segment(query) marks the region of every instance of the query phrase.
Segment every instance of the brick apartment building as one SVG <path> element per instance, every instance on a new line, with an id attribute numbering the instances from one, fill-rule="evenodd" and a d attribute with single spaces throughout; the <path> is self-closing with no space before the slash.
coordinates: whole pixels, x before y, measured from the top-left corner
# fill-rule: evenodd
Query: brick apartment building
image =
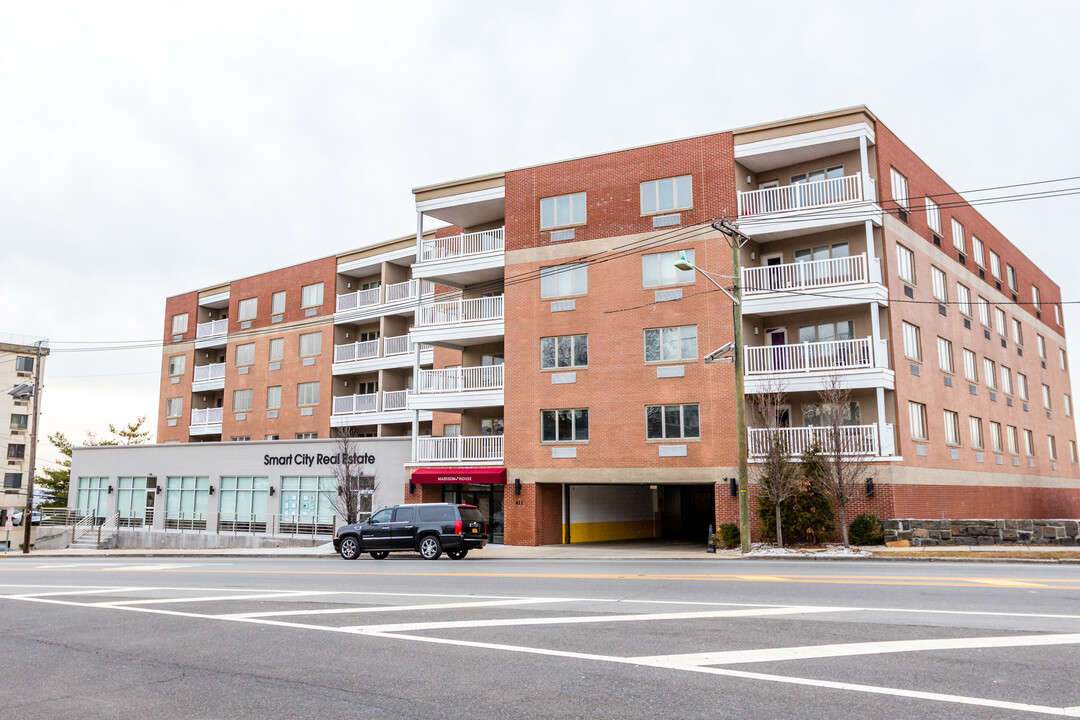
<path id="1" fill-rule="evenodd" d="M 727 479 L 736 475 L 734 365 L 704 362 L 704 356 L 732 339 L 732 302 L 699 273 L 674 267 L 680 253 L 723 285 L 733 284 L 731 248 L 709 221 L 727 217 L 752 239 L 741 248 L 745 385 L 749 397 L 780 385 L 788 396 L 783 433 L 799 453 L 821 438 L 820 390 L 836 376 L 853 391 L 847 430 L 852 452 L 871 458 L 875 492 L 853 507 L 883 517 L 1075 517 L 1080 514 L 1080 483 L 1059 287 L 864 108 L 856 108 L 416 188 L 417 235 L 169 298 L 166 303 L 158 442 L 327 439 L 339 427 L 372 438 L 412 437 L 398 492 L 406 502 L 470 501 L 490 516 L 507 544 L 538 544 L 662 536 L 703 538 L 708 525 L 738 517 Z M 749 445 L 752 463 L 763 442 L 750 414 Z"/>
<path id="2" fill-rule="evenodd" d="M 0 418 L 9 418 L 9 424 L 4 435 L 6 454 L 4 471 L 3 494 L 0 498 L 0 514 L 5 520 L 12 508 L 19 510 L 25 509 L 28 480 L 34 469 L 30 464 L 30 435 L 32 431 L 35 400 L 26 387 L 34 384 L 35 363 L 43 363 L 50 351 L 46 341 L 42 341 L 39 359 L 39 348 L 35 339 L 19 336 L 0 336 L 0 387 L 4 390 L 0 395 Z"/>

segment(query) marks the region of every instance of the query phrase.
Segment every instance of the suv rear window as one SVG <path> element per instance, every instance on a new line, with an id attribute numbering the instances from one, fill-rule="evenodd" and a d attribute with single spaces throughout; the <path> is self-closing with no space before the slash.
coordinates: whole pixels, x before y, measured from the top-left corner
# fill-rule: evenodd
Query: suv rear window
<path id="1" fill-rule="evenodd" d="M 483 517 L 478 509 L 472 506 L 459 506 L 461 517 L 464 522 L 483 522 Z"/>
<path id="2" fill-rule="evenodd" d="M 439 522 L 448 521 L 452 522 L 456 520 L 454 513 L 453 507 L 443 506 L 434 506 L 430 507 L 419 507 L 419 514 L 421 521 L 428 522 Z"/>

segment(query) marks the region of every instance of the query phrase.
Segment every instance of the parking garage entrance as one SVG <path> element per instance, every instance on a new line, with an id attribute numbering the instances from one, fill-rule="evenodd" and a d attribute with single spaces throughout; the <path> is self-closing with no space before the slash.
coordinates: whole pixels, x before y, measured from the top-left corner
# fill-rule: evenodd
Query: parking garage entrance
<path id="1" fill-rule="evenodd" d="M 564 493 L 564 513 L 565 541 L 572 543 L 659 538 L 677 541 L 707 541 L 709 526 L 715 523 L 715 497 L 714 484 L 684 485 L 652 485 L 640 484 L 614 485 L 566 485 Z"/>

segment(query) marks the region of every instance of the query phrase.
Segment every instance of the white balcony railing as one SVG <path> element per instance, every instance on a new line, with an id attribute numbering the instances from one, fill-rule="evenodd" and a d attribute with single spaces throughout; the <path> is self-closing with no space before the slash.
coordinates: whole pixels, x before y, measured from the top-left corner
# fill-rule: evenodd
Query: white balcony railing
<path id="1" fill-rule="evenodd" d="M 398 391 L 384 391 L 382 394 L 382 409 L 384 412 L 391 411 L 403 410 L 407 409 L 407 398 L 410 391 L 406 390 Z"/>
<path id="2" fill-rule="evenodd" d="M 380 304 L 382 296 L 382 286 L 361 290 L 351 293 L 337 295 L 336 302 L 336 311 L 339 312 L 361 308 Z"/>
<path id="3" fill-rule="evenodd" d="M 430 281 L 413 279 L 406 281 L 386 286 L 384 303 L 391 303 L 414 299 L 418 296 L 418 293 L 424 296 L 434 294 L 434 284 Z"/>
<path id="4" fill-rule="evenodd" d="M 745 375 L 759 375 L 776 373 L 817 372 L 828 372 L 872 367 L 874 363 L 871 338 L 768 346 L 745 346 Z"/>
<path id="5" fill-rule="evenodd" d="M 335 345 L 334 350 L 334 362 L 338 363 L 375 358 L 379 356 L 380 340 L 376 339 L 368 341 L 357 342 L 341 345 Z"/>
<path id="6" fill-rule="evenodd" d="M 430 281 L 413 279 L 399 283 L 338 295 L 336 301 L 336 311 L 340 312 L 385 304 L 394 303 L 414 299 L 421 295 L 426 296 L 434 293 L 434 285 Z"/>
<path id="7" fill-rule="evenodd" d="M 410 343 L 408 335 L 399 336 L 384 338 L 383 345 L 383 352 L 384 356 L 391 356 L 405 354 L 410 352 L 414 349 L 412 343 Z"/>
<path id="8" fill-rule="evenodd" d="M 420 306 L 418 325 L 423 326 L 432 326 L 449 325 L 473 322 L 499 320 L 503 319 L 503 295 L 466 299 L 434 303 Z"/>
<path id="9" fill-rule="evenodd" d="M 831 436 L 833 428 L 827 427 L 793 427 L 778 429 L 789 455 L 798 456 L 803 454 L 812 447 L 816 445 L 822 454 L 832 453 L 833 441 Z M 839 444 L 842 455 L 859 456 L 878 456 L 878 425 L 852 425 L 839 427 Z M 750 428 L 748 432 L 749 457 L 762 457 L 767 451 L 773 430 L 762 428 Z"/>
<path id="10" fill-rule="evenodd" d="M 208 338 L 217 336 L 226 335 L 228 330 L 228 319 L 226 318 L 198 324 L 196 328 L 196 339 Z"/>
<path id="11" fill-rule="evenodd" d="M 863 253 L 854 256 L 767 266 L 742 268 L 743 293 L 748 295 L 789 290 L 798 290 L 829 287 L 842 285 L 867 283 L 869 279 L 867 256 Z"/>
<path id="12" fill-rule="evenodd" d="M 504 380 L 503 364 L 486 366 L 449 368 L 420 371 L 417 386 L 417 394 L 465 392 L 502 389 Z"/>
<path id="13" fill-rule="evenodd" d="M 223 408 L 205 408 L 203 409 L 193 409 L 191 416 L 191 425 L 196 426 L 221 424 L 223 417 Z"/>
<path id="14" fill-rule="evenodd" d="M 344 415 L 362 413 L 372 413 L 378 411 L 378 393 L 333 397 L 332 412 L 333 415 Z"/>
<path id="15" fill-rule="evenodd" d="M 504 250 L 504 228 L 462 234 L 450 237 L 425 239 L 422 243 L 420 262 L 429 262 L 463 257 Z"/>
<path id="16" fill-rule="evenodd" d="M 425 437 L 417 438 L 417 462 L 501 462 L 503 458 L 503 435 L 491 436 Z"/>
<path id="17" fill-rule="evenodd" d="M 849 176 L 750 191 L 739 191 L 738 196 L 738 211 L 740 217 L 772 213 L 823 207 L 845 203 L 863 201 L 861 172 Z"/>
<path id="18" fill-rule="evenodd" d="M 195 382 L 223 379 L 225 376 L 226 363 L 218 363 L 214 364 L 197 366 L 194 367 L 193 378 Z"/>

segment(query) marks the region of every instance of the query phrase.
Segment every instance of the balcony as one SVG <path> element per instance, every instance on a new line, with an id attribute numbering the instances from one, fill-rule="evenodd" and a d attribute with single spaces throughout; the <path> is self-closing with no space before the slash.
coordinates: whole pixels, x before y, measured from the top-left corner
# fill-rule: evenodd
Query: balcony
<path id="1" fill-rule="evenodd" d="M 490 365 L 474 367 L 460 367 L 420 371 L 416 386 L 417 390 L 410 400 L 410 407 L 416 409 L 437 410 L 460 410 L 466 408 L 503 406 L 504 402 L 504 365 Z"/>
<path id="2" fill-rule="evenodd" d="M 427 238 L 422 241 L 417 262 L 413 267 L 413 276 L 417 278 L 442 279 L 453 285 L 462 286 L 493 280 L 502 276 L 505 260 L 504 228 L 488 230 L 440 238 Z"/>
<path id="3" fill-rule="evenodd" d="M 418 309 L 415 324 L 410 333 L 414 342 L 455 347 L 501 341 L 504 334 L 504 296 L 495 296 L 455 300 L 421 305 Z"/>
<path id="4" fill-rule="evenodd" d="M 193 409 L 191 413 L 191 423 L 189 429 L 189 435 L 207 435 L 220 434 L 222 429 L 223 409 L 219 407 L 217 408 L 209 408 Z"/>
<path id="5" fill-rule="evenodd" d="M 869 219 L 880 225 L 880 211 L 876 205 L 875 182 L 868 177 L 864 183 L 863 173 L 859 172 L 848 176 L 748 191 L 738 192 L 739 228 L 758 241 L 776 240 L 806 233 L 860 224 Z"/>
<path id="6" fill-rule="evenodd" d="M 220 390 L 224 389 L 224 383 L 226 363 L 218 363 L 206 365 L 198 365 L 193 368 L 193 373 L 192 392 L 198 392 Z"/>
<path id="7" fill-rule="evenodd" d="M 417 437 L 415 461 L 421 463 L 460 463 L 501 464 L 503 460 L 503 436 L 499 435 L 489 436 L 425 437 Z"/>
<path id="8" fill-rule="evenodd" d="M 225 346 L 227 342 L 228 324 L 228 319 L 224 318 L 205 323 L 201 323 L 196 326 L 196 335 L 195 348 L 201 348 L 218 347 Z"/>
<path id="9" fill-rule="evenodd" d="M 887 305 L 887 291 L 881 283 L 880 262 L 870 262 L 865 252 L 852 256 L 812 261 L 743 268 L 741 274 L 744 301 L 743 314 L 766 315 L 860 304 L 876 301 Z"/>
<path id="10" fill-rule="evenodd" d="M 358 291 L 352 293 L 337 295 L 336 300 L 335 322 L 339 323 L 376 318 L 382 315 L 399 314 L 407 314 L 413 312 L 418 298 L 434 295 L 434 286 L 431 282 L 413 279 L 402 282 Z"/>
<path id="11" fill-rule="evenodd" d="M 411 422 L 412 414 L 408 404 L 409 390 L 399 390 L 347 396 L 338 396 L 333 398 L 331 423 L 332 427 L 385 424 Z M 421 413 L 420 421 L 431 421 L 431 412 Z"/>
<path id="12" fill-rule="evenodd" d="M 410 335 L 403 335 L 367 341 L 337 345 L 334 349 L 334 362 L 332 371 L 333 375 L 345 375 L 376 371 L 382 369 L 413 367 L 413 356 L 416 345 L 410 341 Z M 430 366 L 433 362 L 433 351 L 430 346 L 420 345 L 420 364 Z"/>
<path id="13" fill-rule="evenodd" d="M 852 425 L 840 427 L 839 441 L 841 452 L 844 456 L 859 457 L 876 457 L 893 454 L 891 437 L 886 439 L 886 453 L 881 452 L 882 446 L 879 442 L 878 425 Z M 800 456 L 816 444 L 822 453 L 827 453 L 832 446 L 831 433 L 834 428 L 824 427 L 792 427 L 778 429 L 784 444 L 791 456 Z M 764 428 L 749 428 L 748 433 L 748 453 L 750 458 L 761 458 L 766 454 L 770 441 L 772 430 Z M 886 425 L 886 435 L 891 434 L 893 425 Z"/>
<path id="14" fill-rule="evenodd" d="M 786 392 L 819 391 L 825 388 L 826 381 L 834 376 L 842 376 L 845 386 L 853 389 L 882 387 L 893 390 L 895 384 L 894 373 L 888 369 L 884 341 L 879 341 L 876 353 L 873 339 L 868 337 L 860 339 L 766 346 L 748 346 L 744 348 L 744 371 L 747 393 L 761 393 L 779 390 Z"/>

